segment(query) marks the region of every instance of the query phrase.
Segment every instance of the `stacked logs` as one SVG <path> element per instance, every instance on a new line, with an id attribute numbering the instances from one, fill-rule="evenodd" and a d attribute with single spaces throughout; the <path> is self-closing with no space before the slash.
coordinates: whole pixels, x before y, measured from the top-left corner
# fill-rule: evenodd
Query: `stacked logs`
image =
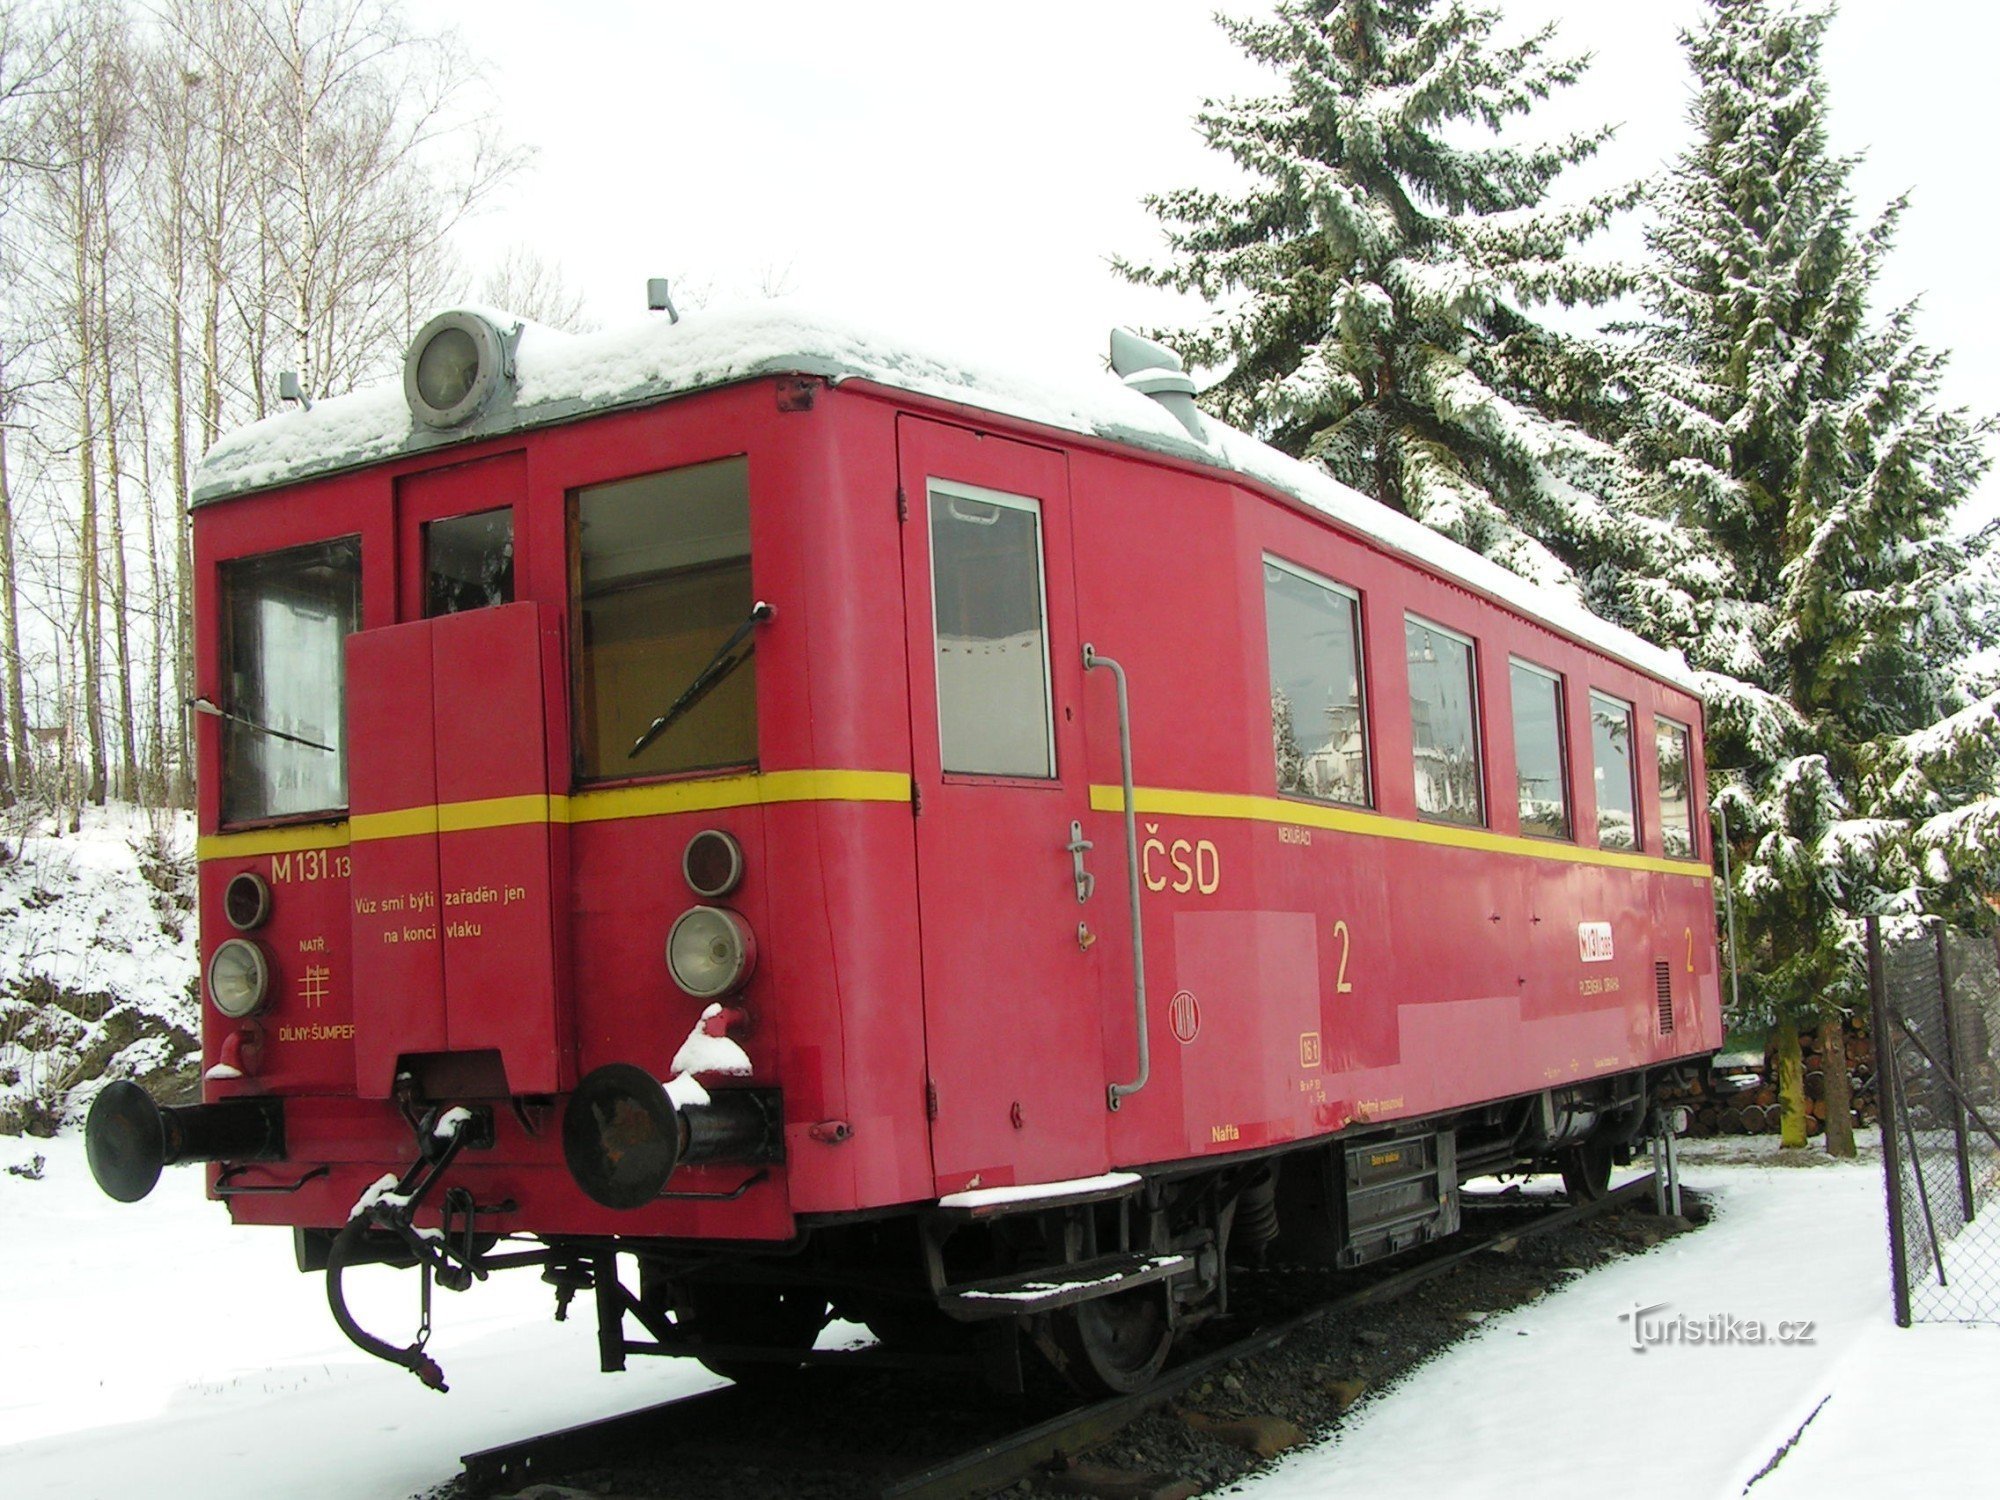
<path id="1" fill-rule="evenodd" d="M 1690 1087 L 1662 1090 L 1660 1102 L 1679 1105 L 1690 1111 L 1689 1136 L 1702 1136 L 1779 1133 L 1782 1117 L 1775 1057 L 1768 1048 L 1761 1062 L 1736 1056 L 1718 1064 Z M 1847 1023 L 1845 1045 L 1854 1120 L 1859 1127 L 1877 1122 L 1874 1049 L 1863 1025 L 1851 1017 Z M 1808 1136 L 1824 1134 L 1826 1112 L 1824 1058 L 1816 1032 L 1801 1036 Z"/>

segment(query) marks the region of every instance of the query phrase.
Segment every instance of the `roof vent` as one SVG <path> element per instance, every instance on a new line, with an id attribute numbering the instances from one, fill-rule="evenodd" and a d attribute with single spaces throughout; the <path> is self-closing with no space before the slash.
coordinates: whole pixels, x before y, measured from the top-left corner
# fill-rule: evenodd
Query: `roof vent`
<path id="1" fill-rule="evenodd" d="M 433 318 L 419 333 L 405 358 L 404 381 L 406 399 L 414 417 L 427 428 L 446 429 L 462 426 L 485 408 L 502 384 L 513 379 L 512 343 L 521 330 L 517 327 L 511 339 L 478 313 L 456 309 Z"/>
<path id="2" fill-rule="evenodd" d="M 1198 442 L 1207 447 L 1211 442 L 1206 424 L 1194 401 L 1196 386 L 1186 373 L 1181 358 L 1166 346 L 1122 327 L 1113 327 L 1110 337 L 1110 361 L 1113 370 L 1129 388 L 1159 402 Z"/>

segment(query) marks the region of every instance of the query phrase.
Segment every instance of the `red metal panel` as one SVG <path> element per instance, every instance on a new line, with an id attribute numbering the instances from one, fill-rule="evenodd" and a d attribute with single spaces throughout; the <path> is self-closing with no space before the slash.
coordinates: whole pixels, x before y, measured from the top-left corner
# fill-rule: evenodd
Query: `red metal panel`
<path id="1" fill-rule="evenodd" d="M 349 800 L 361 834 L 351 845 L 355 1086 L 362 1098 L 388 1098 L 399 1053 L 441 1051 L 446 1045 L 444 974 L 440 936 L 437 840 L 431 831 L 396 831 L 395 836 L 372 837 L 371 816 L 400 813 L 419 830 L 426 829 L 436 801 L 431 626 L 421 622 L 357 633 L 347 640 Z"/>
<path id="2" fill-rule="evenodd" d="M 558 898 L 552 860 L 547 771 L 542 734 L 544 698 L 541 610 L 530 603 L 458 613 L 432 621 L 439 871 L 448 1047 L 454 1051 L 499 1050 L 512 1093 L 554 1093 L 568 1082 L 569 1069 L 558 1045 L 554 920 L 567 901 Z"/>

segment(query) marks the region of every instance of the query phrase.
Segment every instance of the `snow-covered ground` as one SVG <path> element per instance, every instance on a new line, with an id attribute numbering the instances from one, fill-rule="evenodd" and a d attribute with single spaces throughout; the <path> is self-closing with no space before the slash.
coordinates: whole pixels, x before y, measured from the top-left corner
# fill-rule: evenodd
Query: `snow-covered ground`
<path id="1" fill-rule="evenodd" d="M 106 1079 L 134 1076 L 160 1087 L 181 1067 L 192 1077 L 191 1055 L 197 1024 L 192 814 L 115 804 L 85 809 L 79 832 L 54 837 L 46 819 L 17 806 L 0 819 L 0 1120 L 37 1124 L 65 1115 L 74 1120 Z"/>
<path id="2" fill-rule="evenodd" d="M 1482 1324 L 1476 1335 L 1355 1414 L 1338 1440 L 1284 1460 L 1241 1492 L 1263 1500 L 1360 1494 L 1735 1497 L 1817 1410 L 1783 1463 L 1754 1485 L 1757 1499 L 1976 1491 L 1991 1462 L 1984 1425 L 2000 1407 L 2000 1327 L 1894 1329 L 1888 1310 L 1880 1167 L 1736 1165 L 1696 1158 L 1687 1175 L 1719 1204 L 1713 1226 L 1584 1277 L 1554 1296 Z M 504 1274 L 462 1296 L 439 1292 L 433 1345 L 453 1385 L 443 1397 L 348 1347 L 329 1321 L 320 1280 L 295 1273 L 285 1231 L 231 1228 L 189 1168 L 171 1168 L 146 1202 L 121 1208 L 96 1193 L 74 1133 L 49 1141 L 0 1138 L 0 1169 L 44 1155 L 40 1181 L 0 1172 L 0 1496 L 399 1500 L 454 1475 L 461 1453 L 714 1384 L 694 1365 L 637 1359 L 626 1375 L 598 1375 L 588 1309 L 555 1326 L 548 1294 L 531 1272 Z M 1812 1343 L 1632 1344 L 1635 1306 L 1647 1332 L 1722 1319 L 1812 1323 Z M 411 1277 L 385 1272 L 372 1310 L 386 1329 L 415 1313 Z"/>

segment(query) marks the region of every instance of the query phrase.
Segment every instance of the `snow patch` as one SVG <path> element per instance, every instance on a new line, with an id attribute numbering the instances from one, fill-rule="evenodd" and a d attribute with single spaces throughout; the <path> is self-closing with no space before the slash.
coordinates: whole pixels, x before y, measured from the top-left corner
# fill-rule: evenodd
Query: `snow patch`
<path id="1" fill-rule="evenodd" d="M 1141 1181 L 1139 1174 L 1128 1172 L 1114 1172 L 1089 1178 L 1046 1183 L 1034 1183 L 975 1189 L 945 1195 L 938 1200 L 941 1207 L 963 1209 L 1001 1205 L 1027 1200 L 1055 1199 L 1135 1186 Z"/>
<path id="2" fill-rule="evenodd" d="M 1694 682 L 1684 660 L 1592 615 L 1574 596 L 1524 580 L 1464 547 L 1212 418 L 1204 419 L 1211 444 L 1198 443 L 1165 408 L 1110 374 L 1031 373 L 933 348 L 928 336 L 865 329 L 794 301 L 774 300 L 736 310 L 701 313 L 673 323 L 658 319 L 582 337 L 529 324 L 519 340 L 512 408 L 444 436 L 416 425 L 397 381 L 266 418 L 220 440 L 203 460 L 194 483 L 196 504 L 426 449 L 775 374 L 813 375 L 835 382 L 861 380 L 1238 472 L 1507 606 L 1692 691 Z"/>

